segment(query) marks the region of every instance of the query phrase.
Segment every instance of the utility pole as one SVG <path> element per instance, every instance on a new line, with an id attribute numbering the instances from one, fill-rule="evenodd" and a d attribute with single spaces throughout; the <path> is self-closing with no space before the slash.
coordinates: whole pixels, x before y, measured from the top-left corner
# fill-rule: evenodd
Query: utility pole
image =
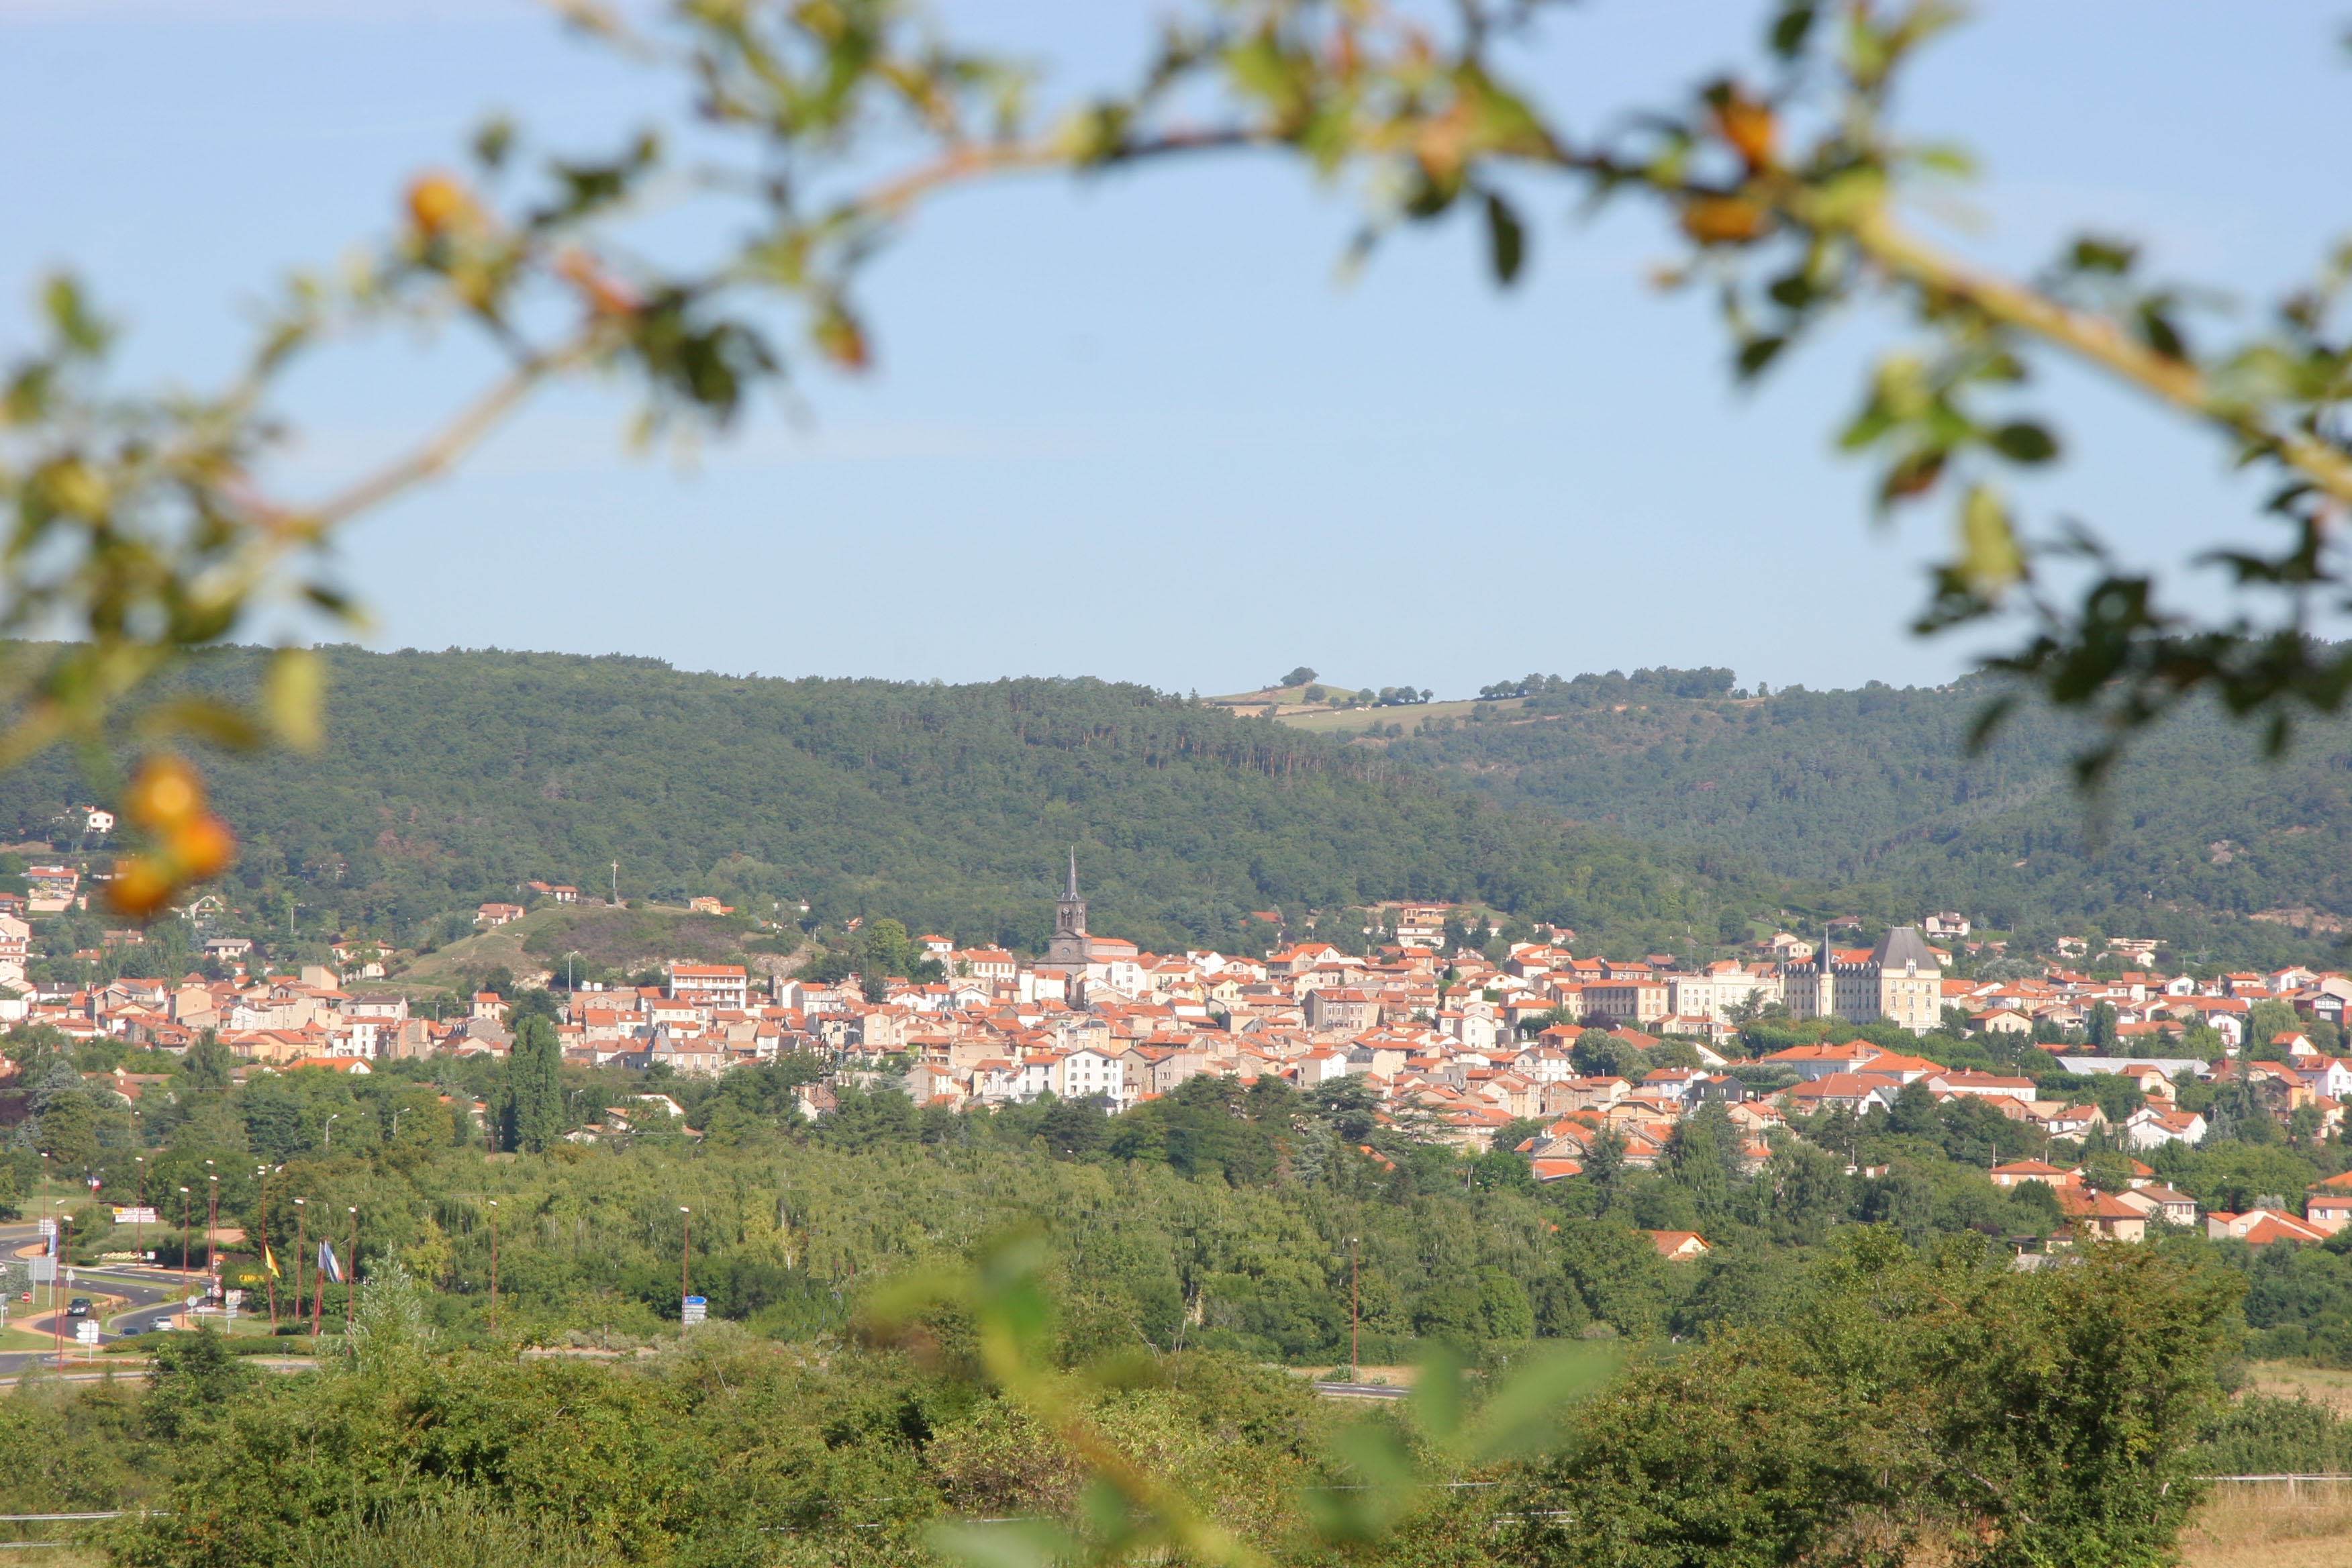
<path id="1" fill-rule="evenodd" d="M 690 1260 L 690 1210 L 681 1205 L 680 1212 L 684 1218 L 684 1239 L 682 1243 L 681 1264 L 681 1329 L 683 1332 L 686 1298 L 690 1294 L 688 1283 L 688 1271 Z"/>
<path id="2" fill-rule="evenodd" d="M 612 900 L 614 906 L 618 907 L 617 882 L 617 859 L 612 862 Z"/>
<path id="3" fill-rule="evenodd" d="M 217 1284 L 217 1224 L 218 1176 L 207 1172 L 208 1194 L 207 1277 Z M 209 1168 L 214 1163 L 209 1160 L 205 1163 Z"/>
<path id="4" fill-rule="evenodd" d="M 192 1226 L 190 1219 L 190 1188 L 182 1184 L 178 1189 L 183 1198 L 184 1215 L 183 1266 L 181 1272 L 185 1276 L 191 1273 L 192 1235 Z"/>
<path id="5" fill-rule="evenodd" d="M 134 1156 L 138 1168 L 138 1189 L 134 1210 L 134 1249 L 140 1252 L 143 1261 L 143 1196 L 144 1156 Z"/>
<path id="6" fill-rule="evenodd" d="M 490 1330 L 494 1336 L 497 1330 L 498 1262 L 497 1204 L 495 1200 L 486 1200 L 490 1212 L 489 1220 L 491 1240 L 490 1250 L 490 1281 L 489 1321 Z"/>

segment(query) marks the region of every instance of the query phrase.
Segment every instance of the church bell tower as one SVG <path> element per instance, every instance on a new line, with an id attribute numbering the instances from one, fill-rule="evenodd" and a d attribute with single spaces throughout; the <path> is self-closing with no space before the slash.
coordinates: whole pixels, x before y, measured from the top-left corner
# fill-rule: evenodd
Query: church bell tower
<path id="1" fill-rule="evenodd" d="M 1078 889 L 1072 848 L 1065 892 L 1057 901 L 1055 932 L 1049 942 L 1046 962 L 1051 966 L 1082 969 L 1089 961 L 1090 946 L 1086 929 L 1086 903 Z"/>

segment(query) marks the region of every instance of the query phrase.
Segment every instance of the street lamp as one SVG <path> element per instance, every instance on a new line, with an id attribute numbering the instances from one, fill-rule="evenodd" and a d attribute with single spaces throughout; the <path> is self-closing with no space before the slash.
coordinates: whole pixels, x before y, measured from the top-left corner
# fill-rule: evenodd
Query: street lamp
<path id="1" fill-rule="evenodd" d="M 690 1209 L 682 1205 L 679 1211 L 683 1216 L 684 1236 L 681 1256 L 681 1333 L 683 1333 L 686 1300 L 690 1292 L 688 1285 L 688 1267 L 690 1260 Z"/>
<path id="2" fill-rule="evenodd" d="M 190 1260 L 192 1247 L 192 1227 L 190 1220 L 190 1187 L 182 1184 L 178 1190 L 183 1197 L 184 1219 L 184 1228 L 182 1270 L 184 1277 L 191 1272 Z"/>
<path id="3" fill-rule="evenodd" d="M 326 1152 L 331 1152 L 331 1130 L 332 1122 L 339 1118 L 340 1113 L 332 1113 L 326 1120 L 323 1142 Z"/>
<path id="4" fill-rule="evenodd" d="M 144 1156 L 134 1156 L 138 1168 L 138 1189 L 134 1210 L 134 1248 L 139 1251 L 143 1258 L 143 1202 Z"/>
<path id="5" fill-rule="evenodd" d="M 495 1200 L 485 1200 L 489 1210 L 490 1245 L 490 1282 L 489 1323 L 491 1332 L 495 1335 L 496 1328 L 498 1281 L 498 1261 L 497 1204 Z"/>

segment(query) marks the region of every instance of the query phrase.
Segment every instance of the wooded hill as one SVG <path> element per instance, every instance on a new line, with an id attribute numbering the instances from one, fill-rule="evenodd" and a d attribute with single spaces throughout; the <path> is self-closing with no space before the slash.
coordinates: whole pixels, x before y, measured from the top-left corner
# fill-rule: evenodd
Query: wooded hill
<path id="1" fill-rule="evenodd" d="M 2198 713 L 2146 743 L 2110 790 L 2105 848 L 2093 854 L 2064 773 L 2072 734 L 2047 716 L 2021 720 L 1981 762 L 1959 757 L 1980 690 L 1728 693 L 1729 670 L 1537 682 L 1522 705 L 1397 741 L 1308 733 L 1140 687 L 1087 679 L 1007 679 L 969 686 L 692 675 L 639 658 L 331 649 L 331 731 L 321 753 L 206 760 L 246 852 L 227 890 L 256 923 L 364 926 L 405 944 L 532 878 L 574 885 L 638 900 L 713 893 L 751 915 L 889 916 L 968 942 L 1041 947 L 1067 848 L 1075 844 L 1096 927 L 1153 945 L 1246 945 L 1252 910 L 1331 910 L 1395 899 L 1464 900 L 1578 929 L 1584 947 L 1699 952 L 1746 938 L 1750 919 L 1802 922 L 1835 912 L 1886 921 L 1948 907 L 2007 923 L 2158 935 L 2241 962 L 2322 952 L 2286 929 L 2236 918 L 2278 907 L 2352 910 L 2346 732 L 2330 729 L 2275 769 L 2257 760 L 2252 738 Z M 38 837 L 90 789 L 61 752 L 0 779 L 0 825 Z M 189 679 L 226 689 L 253 679 L 258 658 L 233 650 L 203 660 Z"/>
<path id="2" fill-rule="evenodd" d="M 1769 903 L 1774 890 L 1751 858 L 1709 850 L 1650 851 L 1533 810 L 1500 808 L 1425 769 L 1145 689 L 1089 679 L 1024 679 L 957 687 L 854 680 L 739 679 L 677 672 L 656 660 L 490 652 L 373 654 L 331 650 L 331 732 L 320 754 L 206 759 L 221 806 L 246 845 L 231 897 L 259 919 L 283 921 L 289 898 L 307 906 L 306 927 L 331 915 L 405 939 L 449 911 L 541 879 L 604 892 L 617 859 L 623 896 L 676 900 L 705 891 L 761 914 L 806 900 L 820 919 L 886 914 L 964 940 L 1042 947 L 1069 847 L 1075 845 L 1096 928 L 1154 944 L 1242 944 L 1250 910 L 1330 909 L 1389 899 L 1471 900 L 1648 942 L 1717 927 L 1724 909 Z M 89 790 L 60 752 L 0 779 L 0 821 L 36 836 Z M 223 688 L 253 679 L 258 659 L 234 651 L 205 660 L 192 679 Z"/>
<path id="3" fill-rule="evenodd" d="M 2312 727 L 2281 762 L 2263 758 L 2258 734 L 2197 706 L 2137 743 L 2098 801 L 2075 793 L 2069 765 L 2086 740 L 2079 725 L 2044 710 L 2021 710 L 1981 758 L 1966 757 L 1967 736 L 1995 689 L 1979 680 L 1947 688 L 1731 694 L 1731 671 L 1660 671 L 1506 684 L 1528 697 L 1393 740 L 1355 739 L 1354 745 L 1453 774 L 1502 805 L 1544 809 L 1645 843 L 1735 847 L 1789 881 L 1793 906 L 1898 919 L 1928 908 L 1956 908 L 1992 926 L 2042 925 L 2167 937 L 2192 944 L 2253 940 L 2255 932 L 2217 938 L 2211 918 L 2290 911 L 2342 916 L 2352 906 L 2352 731 L 2340 724 Z"/>

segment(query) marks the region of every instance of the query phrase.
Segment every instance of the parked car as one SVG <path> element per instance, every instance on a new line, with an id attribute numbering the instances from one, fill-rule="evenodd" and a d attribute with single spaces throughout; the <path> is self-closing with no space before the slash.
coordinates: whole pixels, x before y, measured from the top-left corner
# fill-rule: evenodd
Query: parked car
<path id="1" fill-rule="evenodd" d="M 92 1310 L 92 1300 L 85 1297 L 78 1297 L 71 1300 L 67 1310 L 68 1316 L 82 1317 L 89 1316 Z"/>

